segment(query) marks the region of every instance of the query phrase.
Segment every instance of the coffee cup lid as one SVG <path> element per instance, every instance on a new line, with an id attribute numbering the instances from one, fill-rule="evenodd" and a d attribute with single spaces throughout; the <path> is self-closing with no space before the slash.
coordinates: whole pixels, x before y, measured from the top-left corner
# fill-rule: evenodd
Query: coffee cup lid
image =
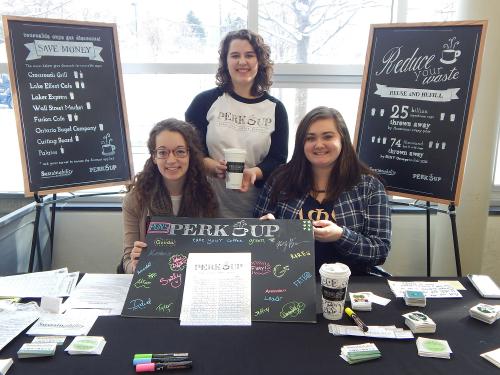
<path id="1" fill-rule="evenodd" d="M 321 276 L 332 278 L 341 278 L 348 277 L 352 274 L 348 266 L 342 263 L 332 263 L 328 264 L 326 263 L 321 266 L 319 271 Z"/>
<path id="2" fill-rule="evenodd" d="M 228 148 L 223 150 L 224 153 L 241 154 L 246 154 L 246 150 L 245 149 L 237 148 Z"/>

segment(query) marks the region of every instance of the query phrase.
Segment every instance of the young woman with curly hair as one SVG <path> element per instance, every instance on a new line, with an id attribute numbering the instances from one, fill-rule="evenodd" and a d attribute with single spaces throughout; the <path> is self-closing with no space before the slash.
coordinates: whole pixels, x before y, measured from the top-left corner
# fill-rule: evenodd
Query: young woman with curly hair
<path id="1" fill-rule="evenodd" d="M 202 149 L 196 130 L 189 124 L 183 121 L 171 118 L 160 122 L 154 126 L 150 133 L 147 144 L 150 156 L 146 161 L 143 171 L 137 174 L 134 182 L 129 188 L 123 203 L 124 251 L 122 258 L 122 265 L 124 272 L 133 273 L 141 253 L 147 245 L 145 241 L 146 229 L 149 217 L 157 215 L 189 217 L 216 217 L 218 213 L 216 199 L 205 174 Z"/>
<path id="2" fill-rule="evenodd" d="M 272 62 L 270 58 L 270 49 L 259 35 L 245 29 L 228 33 L 222 41 L 219 50 L 219 65 L 216 77 L 217 88 L 199 93 L 194 99 L 185 114 L 186 120 L 194 125 L 198 130 L 204 145 L 205 156 L 204 163 L 220 205 L 221 216 L 234 218 L 243 217 L 251 217 L 254 203 L 265 180 L 277 166 L 286 162 L 288 151 L 288 117 L 284 106 L 279 100 L 269 95 L 268 91 L 272 83 Z M 246 150 L 246 158 L 242 184 L 239 190 L 225 189 L 226 163 L 223 150 L 227 148 L 238 148 Z"/>

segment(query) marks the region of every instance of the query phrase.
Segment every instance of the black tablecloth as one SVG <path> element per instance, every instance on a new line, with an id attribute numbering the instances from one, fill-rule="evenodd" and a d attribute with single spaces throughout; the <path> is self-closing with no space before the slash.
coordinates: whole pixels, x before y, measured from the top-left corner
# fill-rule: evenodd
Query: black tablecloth
<path id="1" fill-rule="evenodd" d="M 407 307 L 402 298 L 396 299 L 390 290 L 386 279 L 374 277 L 352 277 L 349 286 L 349 292 L 369 291 L 392 300 L 386 307 L 373 304 L 373 311 L 358 313 L 367 325 L 393 325 L 407 329 L 401 314 L 417 310 L 425 312 L 437 323 L 437 331 L 433 334 L 423 334 L 418 336 L 447 340 L 453 352 L 450 360 L 444 359 L 418 357 L 415 339 L 409 340 L 381 339 L 345 336 L 336 337 L 328 333 L 328 322 L 318 313 L 318 323 L 271 323 L 255 322 L 249 327 L 180 327 L 178 319 L 147 319 L 115 317 L 99 317 L 89 334 L 103 336 L 108 341 L 101 356 L 71 356 L 63 351 L 73 339 L 69 336 L 63 346 L 59 346 L 54 357 L 25 359 L 18 359 L 16 353 L 23 343 L 33 340 L 23 333 L 5 347 L 0 353 L 0 358 L 12 357 L 15 361 L 8 374 L 86 374 L 135 374 L 132 360 L 134 353 L 190 352 L 194 368 L 187 370 L 167 371 L 174 374 L 331 374 L 338 372 L 361 374 L 477 374 L 500 373 L 497 368 L 478 355 L 500 347 L 500 321 L 490 325 L 469 317 L 468 309 L 478 303 L 500 304 L 500 300 L 482 299 L 465 277 L 460 280 L 468 290 L 462 291 L 463 299 L 428 299 L 426 308 Z M 382 353 L 382 358 L 354 365 L 347 364 L 339 355 L 341 346 L 374 342 Z M 352 321 L 344 313 L 344 318 L 333 323 L 352 325 Z M 392 278 L 396 280 L 412 280 L 425 281 L 430 279 Z"/>

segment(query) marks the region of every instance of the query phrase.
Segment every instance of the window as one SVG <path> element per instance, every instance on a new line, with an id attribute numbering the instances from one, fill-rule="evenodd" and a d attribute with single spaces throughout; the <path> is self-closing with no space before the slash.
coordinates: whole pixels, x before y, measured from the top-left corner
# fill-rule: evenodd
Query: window
<path id="1" fill-rule="evenodd" d="M 63 0 L 42 0 L 35 2 L 20 0 L 15 2 L 0 0 L 2 14 L 47 18 L 116 23 L 118 31 L 120 55 L 124 73 L 123 77 L 135 172 L 140 171 L 147 156 L 146 141 L 152 125 L 167 117 L 183 118 L 185 110 L 195 94 L 214 85 L 214 75 L 220 38 L 230 30 L 248 27 L 246 21 L 247 15 L 246 2 L 236 2 L 232 0 L 220 0 L 209 2 L 187 0 L 175 3 L 161 0 L 146 0 L 126 2 L 115 0 L 104 1 L 90 0 L 84 2 Z M 0 158 L 10 161 L 2 165 L 8 177 L 0 181 L 0 192 L 23 192 L 23 177 L 14 112 L 11 108 L 3 29 L 0 33 L 0 124 L 2 124 L 0 142 Z M 117 190 L 117 187 L 103 190 Z"/>
<path id="2" fill-rule="evenodd" d="M 196 93 L 214 86 L 214 75 L 217 65 L 220 38 L 231 30 L 247 27 L 258 31 L 270 45 L 275 66 L 274 83 L 271 94 L 281 99 L 287 108 L 290 124 L 289 156 L 292 155 L 296 125 L 306 112 L 317 105 L 327 105 L 338 109 L 344 116 L 353 137 L 355 128 L 361 82 L 370 23 L 434 21 L 454 20 L 457 0 L 227 0 L 174 2 L 161 0 L 132 0 L 128 2 L 117 0 L 88 0 L 84 2 L 73 0 L 40 0 L 36 2 L 21 0 L 14 1 L 0 0 L 2 14 L 117 23 L 124 84 L 135 172 L 140 171 L 147 157 L 146 139 L 153 124 L 167 117 L 183 118 L 185 110 Z M 6 97 L 1 91 L 8 79 L 3 30 L 0 30 L 0 158 L 5 178 L 0 179 L 0 192 L 22 192 L 23 180 L 14 114 Z M 495 182 L 500 188 L 500 151 L 497 157 Z"/>
<path id="3" fill-rule="evenodd" d="M 389 23 L 391 19 L 391 1 L 364 1 L 360 0 L 342 1 L 309 1 L 263 0 L 259 5 L 259 28 L 266 41 L 270 44 L 273 53 L 273 57 L 276 63 L 324 64 L 363 64 L 365 56 L 370 23 Z"/>
<path id="4" fill-rule="evenodd" d="M 310 110 L 318 106 L 323 105 L 329 106 L 335 108 L 342 114 L 347 125 L 352 139 L 355 131 L 358 101 L 360 92 L 360 88 L 344 88 L 338 87 L 320 88 L 311 88 L 307 89 L 301 88 L 275 88 L 271 90 L 271 94 L 281 100 L 285 106 L 290 120 L 289 139 L 289 144 L 288 148 L 289 152 L 288 159 L 292 157 L 295 141 L 295 134 L 299 122 L 291 120 L 301 118 L 302 116 Z M 300 101 L 305 93 L 307 100 L 304 107 Z M 300 116 L 295 115 L 297 110 L 304 111 Z"/>
<path id="5" fill-rule="evenodd" d="M 118 0 L 88 0 L 84 1 L 70 0 L 40 0 L 35 2 L 24 0 L 13 1 L 1 0 L 2 14 L 99 22 L 117 23 L 122 63 L 144 63 L 148 62 L 161 63 L 188 62 L 204 63 L 213 62 L 213 56 L 216 56 L 220 38 L 229 30 L 246 27 L 246 3 L 229 0 L 204 1 L 188 0 L 175 2 L 160 0 L 133 0 L 125 2 Z"/>
<path id="6" fill-rule="evenodd" d="M 191 101 L 194 94 L 214 85 L 214 79 L 213 74 L 202 75 L 194 74 L 125 74 L 123 78 L 124 82 L 131 142 L 134 168 L 135 172 L 142 170 L 144 163 L 150 155 L 146 145 L 151 128 L 156 122 L 169 117 L 184 119 L 184 113 Z"/>
<path id="7" fill-rule="evenodd" d="M 0 192 L 19 192 L 23 191 L 23 176 L 20 156 L 18 142 L 17 130 L 14 112 L 12 108 L 8 75 L 3 72 L 0 76 L 2 80 L 2 87 L 0 93 L 0 160 L 2 160 L 2 178 L 0 184 Z M 8 94 L 6 87 L 8 87 Z"/>

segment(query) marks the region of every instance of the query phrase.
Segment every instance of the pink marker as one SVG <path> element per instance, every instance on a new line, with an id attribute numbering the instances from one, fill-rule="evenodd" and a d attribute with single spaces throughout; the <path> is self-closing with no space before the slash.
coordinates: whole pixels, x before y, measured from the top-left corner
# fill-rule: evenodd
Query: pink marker
<path id="1" fill-rule="evenodd" d="M 149 363 L 139 364 L 135 366 L 137 372 L 149 372 L 169 370 L 183 369 L 192 368 L 192 361 L 179 361 L 181 362 L 159 363 Z"/>

